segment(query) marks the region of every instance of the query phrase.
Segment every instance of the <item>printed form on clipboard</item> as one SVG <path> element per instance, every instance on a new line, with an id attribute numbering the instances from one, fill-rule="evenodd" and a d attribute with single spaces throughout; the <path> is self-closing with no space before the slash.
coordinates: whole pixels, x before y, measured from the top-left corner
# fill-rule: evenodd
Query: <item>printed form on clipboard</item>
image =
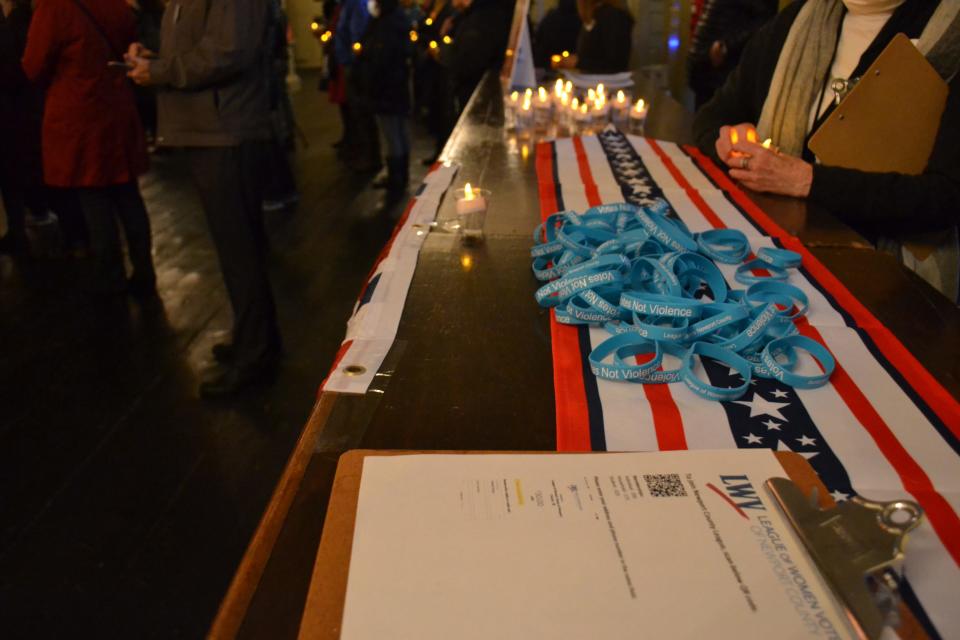
<path id="1" fill-rule="evenodd" d="M 409 455 L 364 458 L 341 632 L 344 639 L 371 638 L 848 638 L 866 635 L 817 568 L 795 527 L 781 511 L 783 495 L 764 486 L 768 479 L 786 474 L 778 459 L 768 450 L 552 455 Z"/>

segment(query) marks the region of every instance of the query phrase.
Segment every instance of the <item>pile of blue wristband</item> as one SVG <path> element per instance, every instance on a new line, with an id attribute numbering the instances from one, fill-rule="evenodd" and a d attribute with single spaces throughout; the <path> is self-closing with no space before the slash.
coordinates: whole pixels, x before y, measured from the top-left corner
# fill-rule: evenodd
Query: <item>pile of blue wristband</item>
<path id="1" fill-rule="evenodd" d="M 541 307 L 554 308 L 558 323 L 601 326 L 612 335 L 588 356 L 593 374 L 604 379 L 650 384 L 684 382 L 696 395 L 713 400 L 735 400 L 745 393 L 753 376 L 776 379 L 795 388 L 810 389 L 826 384 L 836 364 L 825 346 L 798 333 L 794 321 L 805 313 L 809 302 L 802 291 L 786 282 L 791 269 L 801 266 L 801 256 L 794 251 L 762 247 L 753 259 L 747 236 L 734 229 L 719 229 L 692 234 L 680 220 L 668 217 L 669 206 L 664 200 L 642 207 L 627 203 L 600 205 L 580 214 L 569 210 L 553 214 L 535 230 L 532 268 L 537 279 L 546 282 L 534 295 Z M 694 373 L 694 360 L 702 356 L 721 362 L 742 376 L 743 383 L 732 388 L 709 385 Z M 806 375 L 795 372 L 801 350 L 807 352 L 820 364 L 821 374 Z M 738 265 L 734 278 L 747 289 L 730 289 L 716 263 Z M 676 357 L 682 364 L 675 370 L 662 369 L 664 353 Z"/>

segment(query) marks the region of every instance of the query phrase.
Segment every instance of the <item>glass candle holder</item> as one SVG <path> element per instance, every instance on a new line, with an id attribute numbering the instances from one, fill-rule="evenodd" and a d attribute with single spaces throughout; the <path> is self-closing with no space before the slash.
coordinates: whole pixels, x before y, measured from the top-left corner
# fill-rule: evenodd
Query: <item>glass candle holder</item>
<path id="1" fill-rule="evenodd" d="M 472 187 L 468 182 L 463 189 L 457 189 L 453 191 L 456 210 L 456 217 L 455 228 L 463 244 L 474 244 L 483 241 L 483 230 L 491 192 L 485 189 Z"/>
<path id="2" fill-rule="evenodd" d="M 643 99 L 639 99 L 635 105 L 630 109 L 629 116 L 629 132 L 636 135 L 644 135 L 645 122 L 648 111 L 648 106 Z"/>

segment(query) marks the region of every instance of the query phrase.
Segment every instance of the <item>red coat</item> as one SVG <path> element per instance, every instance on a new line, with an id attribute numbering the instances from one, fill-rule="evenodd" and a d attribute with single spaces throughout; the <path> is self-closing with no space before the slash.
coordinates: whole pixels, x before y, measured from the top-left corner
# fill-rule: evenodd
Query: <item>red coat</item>
<path id="1" fill-rule="evenodd" d="M 148 161 L 143 131 L 136 108 L 133 90 L 122 68 L 110 68 L 107 63 L 117 58 L 85 13 L 75 4 L 82 1 L 109 39 L 113 49 L 122 54 L 136 38 L 135 18 L 124 0 L 38 0 L 29 32 L 23 60 L 24 73 L 31 79 L 47 86 L 42 132 L 42 147 L 45 183 L 60 187 L 105 186 L 133 181 L 147 169 Z"/>

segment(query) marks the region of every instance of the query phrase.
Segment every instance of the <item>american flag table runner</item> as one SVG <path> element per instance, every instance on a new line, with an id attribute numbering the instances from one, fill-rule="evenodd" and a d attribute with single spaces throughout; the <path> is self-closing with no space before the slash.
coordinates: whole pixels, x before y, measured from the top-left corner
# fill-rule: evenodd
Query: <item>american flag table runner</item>
<path id="1" fill-rule="evenodd" d="M 811 302 L 807 316 L 798 321 L 799 332 L 828 346 L 838 363 L 829 385 L 813 390 L 793 389 L 773 379 L 754 379 L 748 394 L 735 402 L 711 402 L 698 397 L 683 384 L 644 385 L 596 379 L 592 373 L 586 356 L 609 335 L 604 329 L 558 324 L 551 313 L 558 447 L 559 451 L 620 451 L 751 448 L 793 451 L 805 456 L 838 501 L 857 494 L 881 501 L 910 496 L 925 508 L 927 519 L 909 542 L 903 596 L 930 633 L 960 638 L 960 405 L 797 239 L 783 231 L 735 186 L 726 175 L 696 149 L 629 135 L 610 129 L 598 135 L 544 142 L 537 147 L 537 170 L 542 219 L 564 208 L 582 212 L 594 205 L 626 201 L 641 205 L 662 196 L 693 232 L 729 227 L 745 232 L 755 253 L 761 247 L 787 248 L 803 255 L 803 267 L 794 271 L 787 282 L 802 289 Z M 712 385 L 731 386 L 736 374 L 717 363 L 702 362 Z M 735 266 L 718 265 L 732 285 Z"/>
<path id="2" fill-rule="evenodd" d="M 430 225 L 435 219 L 442 199 L 459 169 L 457 164 L 446 163 L 434 165 L 425 177 L 416 194 L 409 202 L 391 237 L 382 250 L 368 276 L 347 325 L 346 334 L 328 376 L 321 385 L 320 391 L 362 394 L 368 389 L 394 342 L 422 246 L 428 234 Z"/>

